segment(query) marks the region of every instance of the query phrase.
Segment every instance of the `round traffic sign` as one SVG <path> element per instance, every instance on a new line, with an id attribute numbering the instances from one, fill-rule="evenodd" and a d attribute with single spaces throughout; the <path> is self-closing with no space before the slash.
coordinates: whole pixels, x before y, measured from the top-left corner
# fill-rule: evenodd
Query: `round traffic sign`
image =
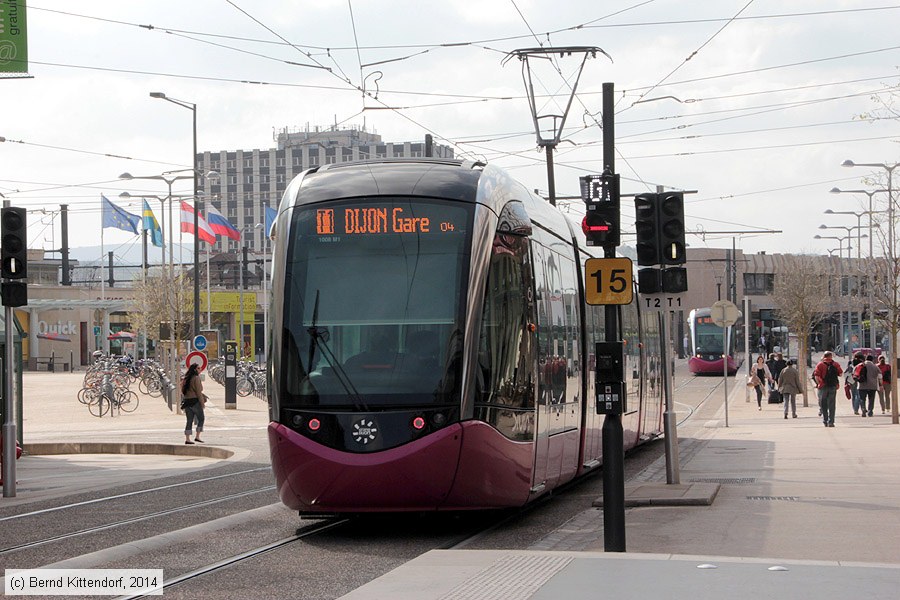
<path id="1" fill-rule="evenodd" d="M 710 315 L 714 323 L 718 326 L 723 328 L 734 325 L 741 316 L 740 311 L 734 303 L 725 300 L 721 300 L 716 302 L 711 306 Z"/>
<path id="2" fill-rule="evenodd" d="M 185 361 L 188 368 L 193 364 L 197 364 L 201 373 L 207 368 L 208 362 L 207 356 L 202 352 L 197 351 L 193 351 L 188 354 Z"/>
<path id="3" fill-rule="evenodd" d="M 193 340 L 193 346 L 195 350 L 200 351 L 205 350 L 207 346 L 207 340 L 205 336 L 201 335 L 196 335 Z"/>

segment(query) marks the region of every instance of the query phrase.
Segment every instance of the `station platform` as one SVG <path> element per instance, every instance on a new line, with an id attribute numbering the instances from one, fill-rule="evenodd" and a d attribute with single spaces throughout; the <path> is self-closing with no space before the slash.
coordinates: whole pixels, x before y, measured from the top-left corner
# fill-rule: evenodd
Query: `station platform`
<path id="1" fill-rule="evenodd" d="M 626 552 L 604 552 L 602 499 L 525 551 L 470 547 L 464 549 L 431 551 L 344 596 L 343 600 L 381 599 L 516 599 L 657 597 L 701 599 L 816 598 L 896 598 L 900 587 L 900 455 L 900 425 L 892 425 L 890 413 L 863 418 L 853 415 L 849 400 L 839 399 L 835 428 L 825 428 L 812 395 L 807 407 L 798 406 L 798 418 L 784 419 L 783 405 L 745 401 L 745 388 L 738 386 L 729 393 L 729 420 L 726 428 L 724 403 L 708 418 L 679 429 L 679 484 L 667 484 L 665 458 L 659 459 L 626 485 Z"/>

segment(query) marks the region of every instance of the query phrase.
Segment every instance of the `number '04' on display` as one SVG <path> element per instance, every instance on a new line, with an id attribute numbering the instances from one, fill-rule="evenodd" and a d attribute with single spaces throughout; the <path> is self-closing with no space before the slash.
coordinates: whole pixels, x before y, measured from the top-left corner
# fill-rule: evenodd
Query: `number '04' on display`
<path id="1" fill-rule="evenodd" d="M 633 267 L 630 259 L 622 257 L 623 258 L 592 258 L 587 260 L 585 266 L 585 301 L 591 305 L 614 305 L 631 304 L 633 296 Z"/>

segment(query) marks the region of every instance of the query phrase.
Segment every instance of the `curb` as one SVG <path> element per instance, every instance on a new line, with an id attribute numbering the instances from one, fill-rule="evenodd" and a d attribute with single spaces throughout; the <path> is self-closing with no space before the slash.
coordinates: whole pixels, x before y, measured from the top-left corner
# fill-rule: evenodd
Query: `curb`
<path id="1" fill-rule="evenodd" d="M 27 443 L 23 445 L 23 455 L 98 454 L 168 455 L 181 456 L 195 456 L 218 459 L 227 459 L 234 455 L 233 451 L 217 447 L 193 445 L 180 445 L 156 443 L 98 442 L 54 442 L 52 443 Z"/>

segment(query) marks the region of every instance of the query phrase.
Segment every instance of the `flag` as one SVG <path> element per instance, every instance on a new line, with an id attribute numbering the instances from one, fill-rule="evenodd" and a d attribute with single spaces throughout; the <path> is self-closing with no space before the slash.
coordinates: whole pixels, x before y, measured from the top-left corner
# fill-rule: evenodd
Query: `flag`
<path id="1" fill-rule="evenodd" d="M 162 247 L 164 243 L 163 236 L 160 226 L 153 213 L 147 201 L 143 200 L 143 228 L 150 232 L 150 236 L 153 246 Z"/>
<path id="2" fill-rule="evenodd" d="M 277 211 L 274 209 L 269 207 L 265 207 L 265 229 L 267 237 L 271 237 L 272 231 L 277 215 Z"/>
<path id="3" fill-rule="evenodd" d="M 133 232 L 134 234 L 138 234 L 138 226 L 141 220 L 140 216 L 134 215 L 111 203 L 106 197 L 101 194 L 101 198 L 102 228 L 106 228 L 111 227 Z"/>
<path id="4" fill-rule="evenodd" d="M 227 237 L 240 242 L 241 236 L 241 232 L 231 224 L 224 215 L 223 215 L 212 206 L 209 206 L 207 210 L 208 223 L 211 229 L 215 234 Z"/>
<path id="5" fill-rule="evenodd" d="M 181 205 L 181 231 L 194 234 L 194 208 L 182 200 Z M 212 245 L 216 243 L 216 239 L 215 235 L 202 215 L 197 215 L 198 224 L 200 229 L 198 238 Z"/>

